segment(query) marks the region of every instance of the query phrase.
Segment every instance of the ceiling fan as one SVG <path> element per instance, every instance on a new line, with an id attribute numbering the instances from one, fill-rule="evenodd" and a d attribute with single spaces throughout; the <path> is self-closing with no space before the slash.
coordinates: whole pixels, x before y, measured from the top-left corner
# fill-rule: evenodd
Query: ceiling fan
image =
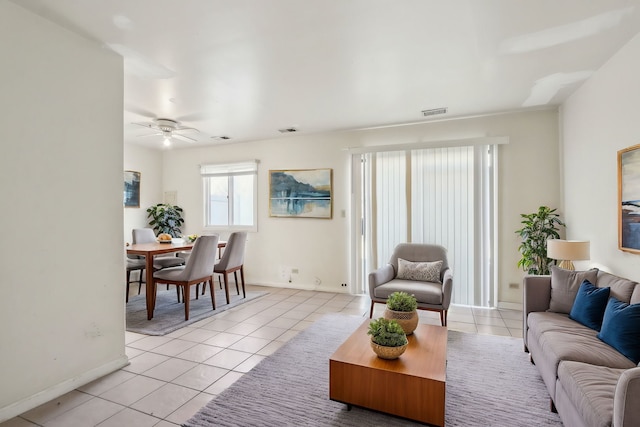
<path id="1" fill-rule="evenodd" d="M 156 136 L 163 136 L 165 146 L 169 146 L 173 138 L 189 142 L 197 142 L 197 140 L 181 133 L 180 132 L 186 131 L 199 133 L 199 130 L 191 127 L 182 126 L 180 122 L 175 120 L 164 118 L 156 118 L 149 122 L 134 122 L 133 124 L 156 130 L 160 132 L 147 135 L 141 135 L 141 137 Z"/>

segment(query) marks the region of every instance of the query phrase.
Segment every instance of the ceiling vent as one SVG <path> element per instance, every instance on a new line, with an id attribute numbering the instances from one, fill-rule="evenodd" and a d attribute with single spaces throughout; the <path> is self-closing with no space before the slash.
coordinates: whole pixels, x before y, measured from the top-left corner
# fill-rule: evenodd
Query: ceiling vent
<path id="1" fill-rule="evenodd" d="M 291 127 L 289 128 L 279 129 L 278 131 L 281 133 L 293 133 L 298 131 L 299 130 L 293 127 Z"/>
<path id="2" fill-rule="evenodd" d="M 447 107 L 442 107 L 444 108 L 440 108 L 425 110 L 422 111 L 423 116 L 428 117 L 426 116 L 431 116 L 436 115 L 443 114 L 447 113 Z"/>

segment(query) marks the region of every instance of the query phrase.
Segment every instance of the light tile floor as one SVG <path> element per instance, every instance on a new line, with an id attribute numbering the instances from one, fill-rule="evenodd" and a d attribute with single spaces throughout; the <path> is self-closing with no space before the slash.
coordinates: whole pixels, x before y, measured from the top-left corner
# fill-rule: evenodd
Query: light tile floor
<path id="1" fill-rule="evenodd" d="M 266 290 L 270 294 L 161 337 L 126 332 L 126 353 L 130 360 L 130 365 L 5 422 L 0 427 L 56 426 L 71 427 L 151 426 L 164 427 L 180 425 L 218 394 L 223 391 L 262 360 L 326 313 L 338 312 L 367 317 L 370 304 L 369 297 L 332 293 L 249 286 L 253 290 Z M 489 309 L 454 306 L 449 310 L 448 327 L 453 330 L 475 333 L 522 337 L 522 311 Z M 439 313 L 419 311 L 420 322 L 439 325 Z M 384 304 L 376 304 L 374 317 L 382 316 Z"/>

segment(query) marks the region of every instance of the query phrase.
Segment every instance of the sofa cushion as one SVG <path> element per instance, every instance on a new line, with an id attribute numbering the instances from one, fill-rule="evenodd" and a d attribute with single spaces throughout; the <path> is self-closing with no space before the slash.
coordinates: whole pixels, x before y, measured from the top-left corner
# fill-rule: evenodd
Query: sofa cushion
<path id="1" fill-rule="evenodd" d="M 551 299 L 548 311 L 559 313 L 569 314 L 581 283 L 585 280 L 595 284 L 597 280 L 598 269 L 593 269 L 586 271 L 575 271 L 562 269 L 555 266 L 551 266 Z"/>
<path id="2" fill-rule="evenodd" d="M 558 369 L 558 379 L 564 390 L 584 421 L 585 425 L 597 427 L 608 427 L 612 425 L 614 395 L 618 379 L 625 369 L 611 368 L 570 361 L 562 361 Z"/>
<path id="3" fill-rule="evenodd" d="M 424 303 L 436 305 L 441 305 L 443 296 L 442 291 L 442 284 L 399 279 L 393 279 L 391 281 L 376 287 L 374 291 L 375 297 L 386 299 L 394 292 L 401 291 L 415 296 L 419 304 Z"/>
<path id="4" fill-rule="evenodd" d="M 591 329 L 574 322 L 574 324 L 580 326 L 571 331 L 566 331 L 552 330 L 542 333 L 538 339 L 538 342 L 543 354 L 550 362 L 551 366 L 557 366 L 562 361 L 575 361 L 616 368 L 631 368 L 637 366 L 633 362 L 615 349 L 597 338 L 597 332 Z"/>
<path id="5" fill-rule="evenodd" d="M 640 363 L 640 304 L 629 305 L 612 297 L 607 304 L 600 333 L 598 334 L 598 338 L 616 349 L 636 364 Z"/>
<path id="6" fill-rule="evenodd" d="M 443 261 L 425 262 L 413 262 L 398 258 L 398 269 L 397 278 L 401 279 L 437 283 L 441 283 L 440 276 Z"/>
<path id="7" fill-rule="evenodd" d="M 610 287 L 602 288 L 598 288 L 586 279 L 580 286 L 570 313 L 569 318 L 578 322 L 585 326 L 595 330 L 600 331 L 604 313 L 609 297 L 610 291 Z"/>
<path id="8" fill-rule="evenodd" d="M 549 331 L 563 331 L 567 333 L 572 333 L 577 327 L 587 329 L 587 334 L 591 336 L 594 332 L 570 319 L 569 319 L 567 314 L 547 312 L 533 312 L 528 315 L 527 322 L 530 334 L 537 340 L 542 333 Z"/>
<path id="9" fill-rule="evenodd" d="M 597 281 L 592 283 L 599 287 L 611 287 L 610 296 L 627 303 L 630 303 L 634 291 L 638 283 L 612 274 L 603 271 L 599 271 Z"/>
<path id="10" fill-rule="evenodd" d="M 629 302 L 631 304 L 636 304 L 640 303 L 640 286 L 635 286 L 631 298 Z M 615 297 L 619 300 L 623 300 L 622 299 Z"/>

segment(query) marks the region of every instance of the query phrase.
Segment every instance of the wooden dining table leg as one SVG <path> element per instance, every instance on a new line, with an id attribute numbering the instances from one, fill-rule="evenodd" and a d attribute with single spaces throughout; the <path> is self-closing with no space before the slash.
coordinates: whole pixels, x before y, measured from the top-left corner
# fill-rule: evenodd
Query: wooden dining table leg
<path id="1" fill-rule="evenodd" d="M 150 321 L 153 317 L 153 310 L 152 308 L 154 304 L 153 300 L 155 297 L 155 292 L 153 288 L 153 255 L 148 255 L 144 258 L 146 258 L 146 299 L 147 317 Z"/>

